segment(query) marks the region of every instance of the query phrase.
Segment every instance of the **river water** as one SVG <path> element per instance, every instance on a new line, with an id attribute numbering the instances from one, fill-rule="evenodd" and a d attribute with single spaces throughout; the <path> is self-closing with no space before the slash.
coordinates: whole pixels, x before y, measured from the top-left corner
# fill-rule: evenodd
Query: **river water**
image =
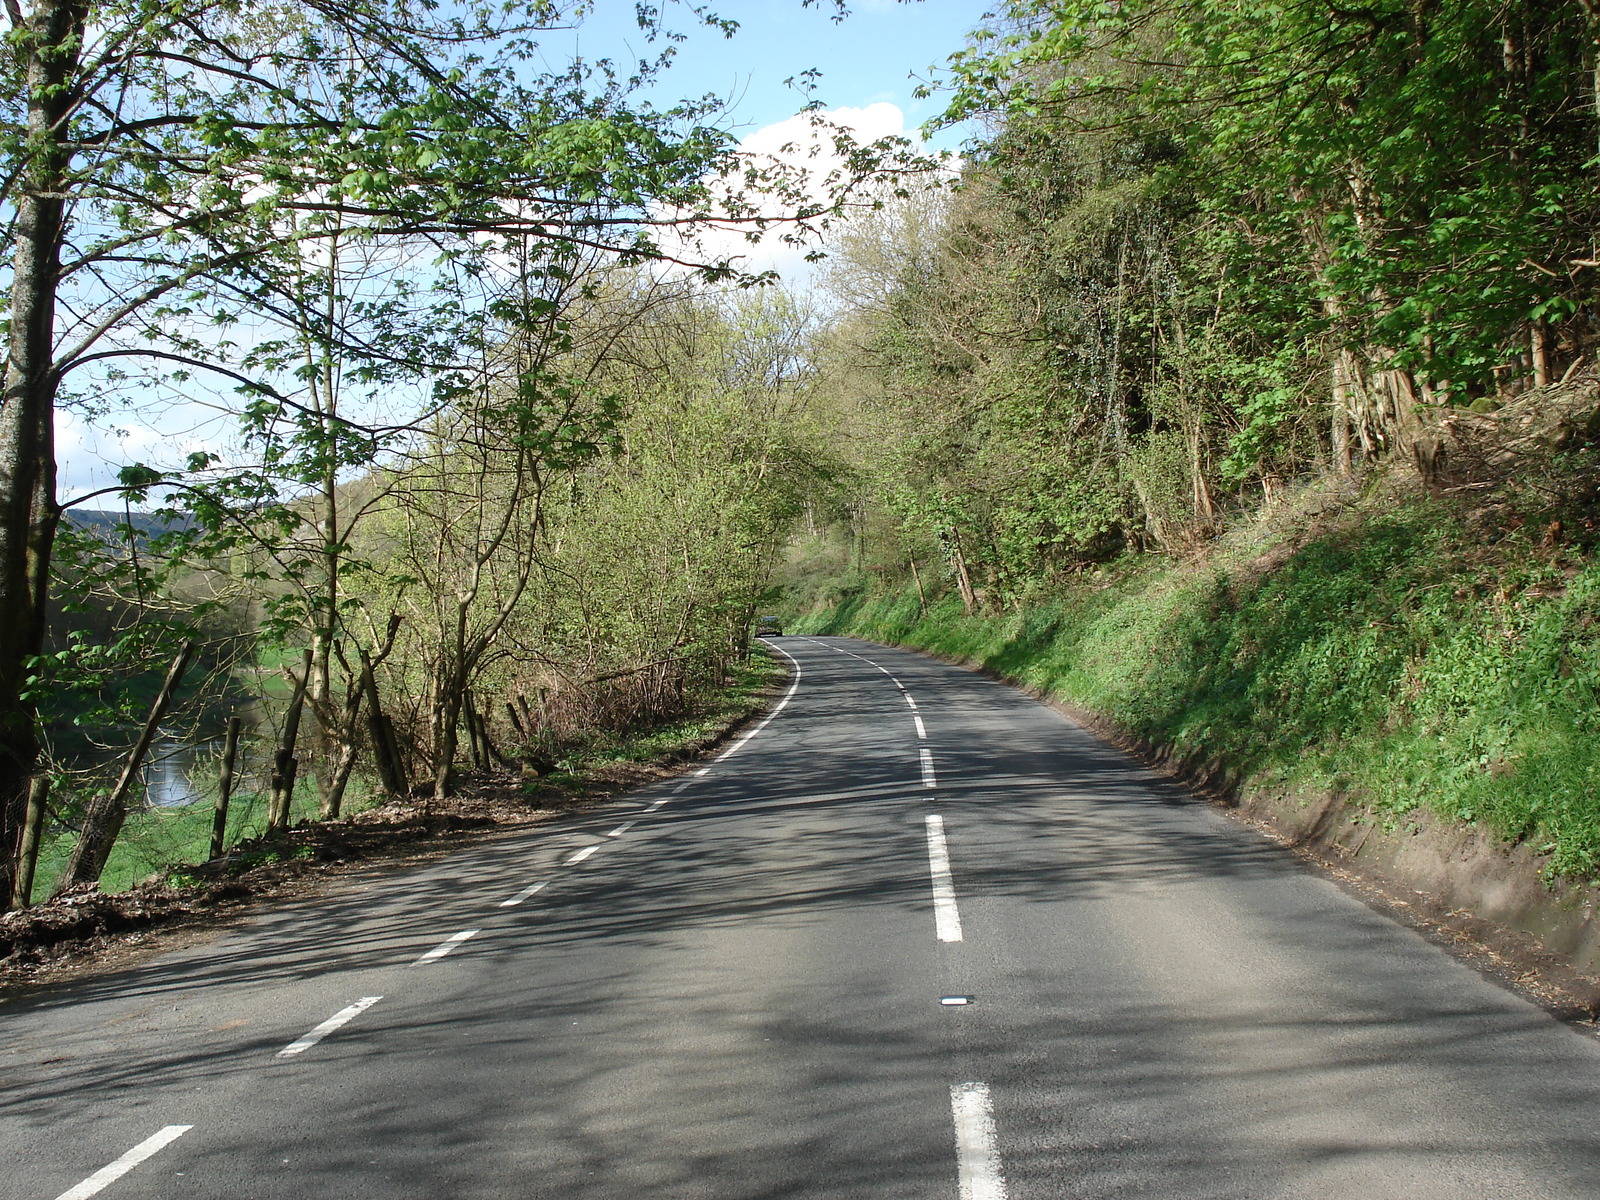
<path id="1" fill-rule="evenodd" d="M 223 739 L 218 738 L 197 744 L 190 744 L 170 739 L 158 739 L 151 747 L 143 768 L 144 802 L 151 807 L 175 807 L 202 801 L 211 802 L 215 798 Z M 245 750 L 242 746 L 236 769 L 241 772 L 246 769 Z"/>
<path id="2" fill-rule="evenodd" d="M 199 767 L 195 748 L 176 741 L 159 740 L 152 745 L 143 769 L 144 801 L 151 807 L 174 807 L 191 803 L 201 798 L 199 790 L 190 778 L 190 773 Z"/>
<path id="3" fill-rule="evenodd" d="M 224 739 L 220 737 L 198 742 L 188 742 L 174 738 L 158 737 L 149 748 L 142 769 L 141 788 L 135 788 L 128 799 L 132 807 L 173 808 L 200 802 L 213 803 L 216 795 Z M 258 757 L 260 746 L 242 738 L 236 759 L 235 790 L 259 785 L 258 771 L 265 766 Z M 80 759 L 72 765 L 80 769 L 93 766 L 102 781 L 98 786 L 108 788 L 125 760 L 124 753 Z"/>

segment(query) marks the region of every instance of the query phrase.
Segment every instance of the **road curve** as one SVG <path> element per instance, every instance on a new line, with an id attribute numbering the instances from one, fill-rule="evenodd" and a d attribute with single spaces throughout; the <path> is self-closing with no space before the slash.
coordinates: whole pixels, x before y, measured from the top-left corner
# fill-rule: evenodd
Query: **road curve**
<path id="1" fill-rule="evenodd" d="M 208 943 L 0 1008 L 0 1196 L 28 1200 L 211 1198 L 712 1198 L 734 1200 L 1169 1198 L 1571 1198 L 1600 1196 L 1600 1047 L 1348 897 L 1287 855 L 1016 691 L 913 654 L 843 638 L 778 638 L 799 672 L 780 707 L 706 767 L 541 831 L 499 837 L 420 869 L 365 872 L 312 901 L 275 910 Z"/>

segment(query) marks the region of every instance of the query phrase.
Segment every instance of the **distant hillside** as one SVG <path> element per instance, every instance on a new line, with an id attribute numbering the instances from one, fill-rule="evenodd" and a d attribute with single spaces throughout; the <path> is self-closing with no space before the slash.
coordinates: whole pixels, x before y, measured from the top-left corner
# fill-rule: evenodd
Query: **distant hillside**
<path id="1" fill-rule="evenodd" d="M 64 520 L 81 529 L 93 531 L 110 541 L 121 541 L 125 539 L 125 526 L 131 526 L 141 540 L 148 540 L 168 532 L 190 529 L 194 523 L 191 518 L 140 512 L 127 512 L 123 510 L 67 509 L 64 514 Z"/>

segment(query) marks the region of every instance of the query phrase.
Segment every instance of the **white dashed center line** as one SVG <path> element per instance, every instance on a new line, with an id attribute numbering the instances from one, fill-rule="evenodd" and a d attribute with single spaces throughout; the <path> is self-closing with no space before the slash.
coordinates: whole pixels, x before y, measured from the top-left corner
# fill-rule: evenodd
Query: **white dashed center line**
<path id="1" fill-rule="evenodd" d="M 920 751 L 921 768 L 923 785 L 927 788 L 935 788 L 937 784 L 931 752 L 928 748 L 924 747 Z"/>
<path id="2" fill-rule="evenodd" d="M 913 719 L 919 740 L 927 740 L 927 735 L 926 730 L 922 719 L 919 714 L 913 713 Z"/>
<path id="3" fill-rule="evenodd" d="M 575 865 L 584 861 L 595 853 L 599 847 L 597 844 L 582 848 L 574 853 L 565 860 L 565 865 Z"/>
<path id="4" fill-rule="evenodd" d="M 942 817 L 931 813 L 926 818 L 929 861 L 933 893 L 936 934 L 938 940 L 949 943 L 963 941 L 963 933 L 952 880 L 948 850 Z"/>
<path id="5" fill-rule="evenodd" d="M 152 1156 L 191 1129 L 192 1125 L 168 1125 L 89 1177 L 60 1195 L 56 1200 L 86 1200 Z"/>
<path id="6" fill-rule="evenodd" d="M 518 905 L 547 886 L 547 881 L 539 881 L 529 886 L 510 898 L 500 903 L 499 907 L 510 907 Z"/>
<path id="7" fill-rule="evenodd" d="M 608 832 L 607 837 L 619 837 L 625 833 L 634 826 L 638 822 L 630 820 L 623 823 L 614 829 Z"/>
<path id="8" fill-rule="evenodd" d="M 411 965 L 421 965 L 442 959 L 481 931 L 475 929 L 459 932 L 452 935 L 439 945 L 429 950 L 414 961 Z"/>
<path id="9" fill-rule="evenodd" d="M 645 812 L 652 812 L 656 811 L 667 804 L 668 800 L 666 798 L 662 798 L 655 801 L 644 809 Z M 681 790 L 681 786 L 680 789 L 674 789 L 677 790 Z"/>
<path id="10" fill-rule="evenodd" d="M 987 1085 L 981 1082 L 968 1082 L 951 1087 L 951 1099 L 957 1146 L 959 1200 L 1006 1200 L 1006 1189 L 997 1148 L 991 1100 Z"/>
<path id="11" fill-rule="evenodd" d="M 310 1048 L 382 999 L 381 996 L 364 997 L 340 1011 L 279 1052 L 277 1056 L 281 1058 L 294 1056 Z"/>

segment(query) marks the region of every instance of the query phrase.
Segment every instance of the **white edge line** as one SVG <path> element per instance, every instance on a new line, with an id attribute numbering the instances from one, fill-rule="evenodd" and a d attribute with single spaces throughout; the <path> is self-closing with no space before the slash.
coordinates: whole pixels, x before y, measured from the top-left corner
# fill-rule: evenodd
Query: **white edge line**
<path id="1" fill-rule="evenodd" d="M 733 755 L 777 717 L 797 692 L 803 672 L 799 662 L 782 649 L 774 646 L 778 653 L 782 654 L 794 667 L 794 677 L 788 690 L 784 696 L 762 720 L 741 736 L 730 746 L 715 758 L 712 762 L 719 762 Z M 704 774 L 707 768 L 698 773 Z"/>
<path id="2" fill-rule="evenodd" d="M 951 1087 L 951 1100 L 957 1147 L 959 1200 L 1006 1200 L 1006 1188 L 997 1148 L 991 1098 L 987 1084 L 980 1082 L 966 1082 Z"/>
<path id="3" fill-rule="evenodd" d="M 443 942 L 428 951 L 415 960 L 411 965 L 420 965 L 435 961 L 444 957 L 452 952 L 462 944 L 478 934 L 480 930 L 474 929 L 462 931 L 452 935 Z"/>
<path id="4" fill-rule="evenodd" d="M 584 861 L 596 852 L 599 848 L 598 844 L 585 847 L 576 851 L 564 861 L 566 865 L 575 865 Z"/>
<path id="5" fill-rule="evenodd" d="M 305 1035 L 279 1052 L 277 1057 L 288 1057 L 298 1054 L 312 1046 L 382 999 L 381 996 L 364 997 L 343 1009 L 311 1030 Z"/>
<path id="6" fill-rule="evenodd" d="M 963 941 L 963 931 L 953 885 L 946 839 L 942 816 L 931 814 L 925 817 L 934 908 L 936 937 L 942 942 L 951 943 Z"/>
<path id="7" fill-rule="evenodd" d="M 166 1126 L 81 1182 L 60 1195 L 56 1200 L 86 1200 L 193 1128 L 191 1124 L 176 1124 Z"/>
<path id="8" fill-rule="evenodd" d="M 518 905 L 547 886 L 547 881 L 539 881 L 529 886 L 510 898 L 500 903 L 499 907 L 510 907 Z"/>

